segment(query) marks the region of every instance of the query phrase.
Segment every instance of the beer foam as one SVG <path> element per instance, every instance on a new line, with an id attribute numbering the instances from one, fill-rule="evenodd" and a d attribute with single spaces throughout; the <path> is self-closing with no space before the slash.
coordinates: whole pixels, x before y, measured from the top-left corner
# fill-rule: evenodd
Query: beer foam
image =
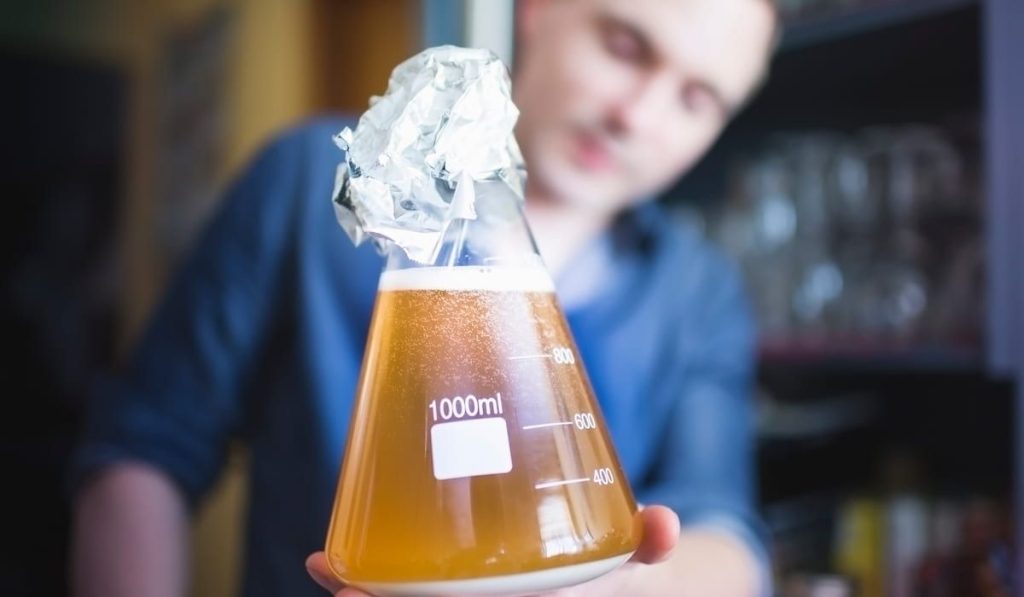
<path id="1" fill-rule="evenodd" d="M 420 267 L 397 270 L 389 270 L 382 273 L 378 287 L 380 291 L 417 290 L 467 291 L 515 292 L 555 292 L 554 284 L 547 270 L 542 267 L 518 266 L 466 266 L 438 267 Z"/>

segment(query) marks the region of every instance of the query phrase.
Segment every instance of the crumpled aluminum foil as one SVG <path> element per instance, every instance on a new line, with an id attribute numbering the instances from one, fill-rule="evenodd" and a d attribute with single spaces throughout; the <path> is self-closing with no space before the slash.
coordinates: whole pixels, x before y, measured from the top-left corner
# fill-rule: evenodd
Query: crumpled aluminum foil
<path id="1" fill-rule="evenodd" d="M 410 259 L 423 263 L 433 263 L 449 225 L 458 218 L 475 219 L 476 184 L 503 182 L 521 202 L 525 183 L 525 167 L 512 131 L 520 111 L 512 103 L 508 71 L 498 57 L 488 50 L 444 46 L 425 50 L 395 67 L 384 97 L 372 97 L 370 108 L 361 116 L 354 132 L 347 127 L 334 137 L 335 143 L 346 152 L 345 161 L 339 165 L 332 197 L 338 222 L 357 246 L 369 237 L 383 254 L 392 243 L 402 248 Z"/>

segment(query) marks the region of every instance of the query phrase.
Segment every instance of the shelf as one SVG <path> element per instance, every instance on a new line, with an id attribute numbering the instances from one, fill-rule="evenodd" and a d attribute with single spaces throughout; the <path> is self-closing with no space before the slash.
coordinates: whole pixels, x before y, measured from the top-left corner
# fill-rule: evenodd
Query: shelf
<path id="1" fill-rule="evenodd" d="M 763 342 L 759 348 L 759 362 L 762 367 L 777 368 L 809 368 L 824 370 L 855 372 L 859 371 L 880 373 L 889 372 L 918 373 L 936 372 L 955 373 L 976 373 L 983 370 L 984 362 L 980 349 L 973 344 L 953 345 L 926 345 L 904 344 L 867 340 L 841 341 L 801 341 Z"/>
<path id="2" fill-rule="evenodd" d="M 750 107 L 731 127 L 734 131 L 759 132 L 784 128 L 822 128 L 851 130 L 870 125 L 909 122 L 935 122 L 954 114 L 979 113 L 982 107 L 981 11 L 978 4 L 964 0 L 937 0 L 908 5 L 943 5 L 947 9 L 903 20 L 888 17 L 887 26 L 865 26 L 855 34 L 842 23 L 845 19 L 837 18 L 834 24 L 795 29 L 793 45 L 805 39 L 805 46 L 794 45 L 775 56 L 768 84 Z"/>
<path id="3" fill-rule="evenodd" d="M 782 51 L 775 53 L 766 85 L 743 112 L 729 126 L 709 153 L 680 181 L 664 195 L 669 201 L 702 203 L 726 195 L 727 175 L 734 158 L 757 149 L 772 133 L 803 131 L 855 132 L 871 126 L 928 123 L 942 126 L 976 120 L 983 111 L 982 82 L 982 23 L 980 5 L 974 0 L 914 0 L 866 8 L 843 16 L 810 20 L 793 26 L 784 39 Z"/>
<path id="4" fill-rule="evenodd" d="M 853 37 L 865 33 L 898 26 L 951 12 L 977 4 L 978 0 L 888 0 L 877 4 L 839 12 L 838 14 L 825 14 L 799 18 L 785 25 L 780 51 L 785 52 Z"/>

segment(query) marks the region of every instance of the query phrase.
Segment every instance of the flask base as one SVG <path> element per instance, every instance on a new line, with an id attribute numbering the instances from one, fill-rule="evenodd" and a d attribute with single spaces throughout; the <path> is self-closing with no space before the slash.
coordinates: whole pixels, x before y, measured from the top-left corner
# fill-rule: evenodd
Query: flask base
<path id="1" fill-rule="evenodd" d="M 379 597 L 432 596 L 493 596 L 512 597 L 535 594 L 584 583 L 614 570 L 623 564 L 632 556 L 633 552 L 595 561 L 532 572 L 458 580 L 385 583 L 370 582 L 353 584 L 359 588 Z"/>

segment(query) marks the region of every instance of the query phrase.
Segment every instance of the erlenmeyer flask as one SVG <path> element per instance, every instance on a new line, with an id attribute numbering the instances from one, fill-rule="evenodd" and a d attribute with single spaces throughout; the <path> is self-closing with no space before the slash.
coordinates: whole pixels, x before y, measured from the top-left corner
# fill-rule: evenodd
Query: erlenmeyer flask
<path id="1" fill-rule="evenodd" d="M 343 581 L 378 595 L 533 593 L 583 582 L 610 571 L 627 560 L 640 543 L 642 527 L 635 501 L 618 461 L 549 276 L 538 255 L 517 200 L 501 185 L 476 184 L 476 220 L 453 220 L 432 265 L 411 263 L 397 247 L 392 249 L 380 282 L 326 547 L 329 565 Z"/>

